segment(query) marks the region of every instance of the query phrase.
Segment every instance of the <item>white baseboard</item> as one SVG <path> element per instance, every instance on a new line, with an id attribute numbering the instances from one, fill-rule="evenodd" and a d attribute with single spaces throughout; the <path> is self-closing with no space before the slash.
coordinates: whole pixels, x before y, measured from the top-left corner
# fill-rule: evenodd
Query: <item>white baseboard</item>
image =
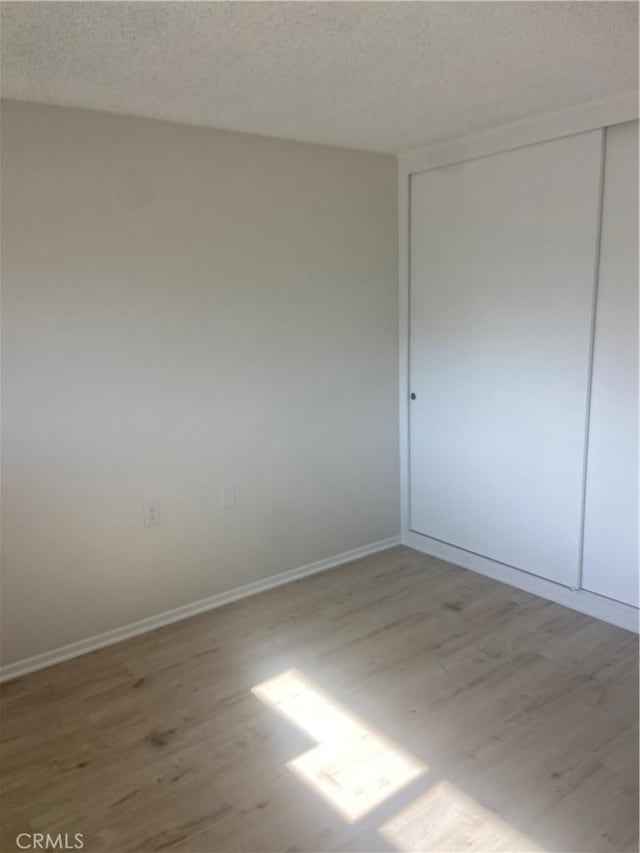
<path id="1" fill-rule="evenodd" d="M 411 531 L 406 531 L 402 538 L 403 544 L 416 550 L 439 558 L 549 600 L 636 633 L 640 633 L 639 611 L 635 607 L 580 589 L 574 590 L 547 580 L 438 541 Z"/>
<path id="2" fill-rule="evenodd" d="M 124 640 L 188 618 L 238 600 L 344 564 L 377 552 L 388 549 L 401 543 L 401 536 L 395 536 L 318 561 L 194 602 L 64 646 L 57 649 L 0 667 L 0 682 L 11 680 L 26 674 L 120 642 Z"/>

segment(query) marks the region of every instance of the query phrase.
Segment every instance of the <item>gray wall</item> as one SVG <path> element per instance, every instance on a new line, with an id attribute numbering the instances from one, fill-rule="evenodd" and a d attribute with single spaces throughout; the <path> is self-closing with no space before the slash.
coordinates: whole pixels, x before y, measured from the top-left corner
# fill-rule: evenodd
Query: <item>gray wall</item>
<path id="1" fill-rule="evenodd" d="M 399 532 L 397 438 L 396 163 L 391 157 L 78 110 L 5 102 L 2 110 L 3 456 L 3 660 L 15 661 L 247 583 L 395 535 Z M 162 525 L 145 529 L 142 522 L 143 501 L 161 500 Z M 222 511 L 220 489 L 233 483 L 237 491 L 237 509 Z"/>

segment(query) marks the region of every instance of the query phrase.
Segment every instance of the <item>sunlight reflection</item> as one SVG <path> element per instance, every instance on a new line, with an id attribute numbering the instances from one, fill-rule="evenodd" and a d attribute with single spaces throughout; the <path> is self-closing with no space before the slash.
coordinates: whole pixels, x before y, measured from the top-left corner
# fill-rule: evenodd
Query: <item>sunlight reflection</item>
<path id="1" fill-rule="evenodd" d="M 490 811 L 482 807 L 452 784 L 443 780 L 431 788 L 422 796 L 382 825 L 379 831 L 382 837 L 397 849 L 403 851 L 490 851 L 494 853 L 519 853 L 523 851 L 539 851 L 543 849 L 508 825 Z"/>
<path id="2" fill-rule="evenodd" d="M 290 670 L 254 687 L 252 693 L 319 743 L 317 747 L 287 763 L 288 767 L 342 814 L 350 822 L 356 821 L 387 798 L 426 772 L 425 765 L 352 715 L 296 670 Z"/>

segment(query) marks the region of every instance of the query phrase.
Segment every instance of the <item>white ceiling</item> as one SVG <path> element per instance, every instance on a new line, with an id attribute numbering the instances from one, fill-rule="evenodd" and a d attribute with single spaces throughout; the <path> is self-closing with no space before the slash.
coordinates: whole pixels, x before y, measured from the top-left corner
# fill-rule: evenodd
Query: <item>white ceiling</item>
<path id="1" fill-rule="evenodd" d="M 2 94 L 6 97 L 140 115 L 274 136 L 394 153 L 446 138 L 634 90 L 638 80 L 638 4 L 632 2 L 86 2 L 2 2 Z"/>

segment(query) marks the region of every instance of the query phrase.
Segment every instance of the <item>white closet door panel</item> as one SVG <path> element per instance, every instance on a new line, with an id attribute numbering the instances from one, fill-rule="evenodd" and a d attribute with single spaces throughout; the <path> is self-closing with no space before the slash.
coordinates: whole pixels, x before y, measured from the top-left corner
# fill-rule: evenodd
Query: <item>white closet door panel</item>
<path id="1" fill-rule="evenodd" d="M 610 127 L 606 132 L 602 229 L 597 301 L 587 476 L 583 577 L 583 588 L 635 606 L 639 604 L 638 585 L 638 401 L 638 121 Z"/>
<path id="2" fill-rule="evenodd" d="M 410 333 L 410 389 L 417 397 L 410 404 L 410 529 L 569 586 L 578 585 L 584 484 L 585 435 L 601 172 L 602 131 L 592 131 L 413 175 L 411 188 Z"/>

